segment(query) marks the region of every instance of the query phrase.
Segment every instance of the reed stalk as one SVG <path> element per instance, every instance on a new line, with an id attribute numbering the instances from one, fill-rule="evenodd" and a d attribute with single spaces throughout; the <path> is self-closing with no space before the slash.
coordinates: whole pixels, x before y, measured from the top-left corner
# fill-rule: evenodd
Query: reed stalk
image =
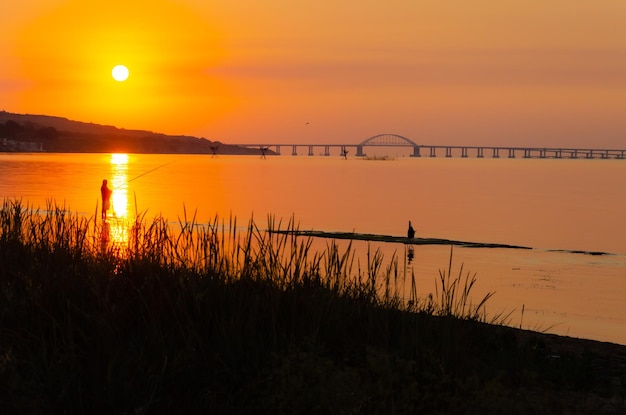
<path id="1" fill-rule="evenodd" d="M 14 395 L 15 406 L 0 409 L 40 412 L 54 401 L 69 412 L 87 413 L 96 408 L 107 408 L 109 412 L 142 412 L 151 407 L 169 408 L 157 396 L 169 387 L 178 394 L 171 402 L 185 402 L 185 388 L 176 387 L 177 381 L 206 394 L 208 401 L 222 402 L 245 382 L 268 371 L 273 358 L 288 363 L 295 353 L 321 353 L 338 361 L 364 355 L 365 350 L 385 350 L 394 347 L 412 357 L 422 339 L 416 319 L 423 315 L 441 315 L 481 321 L 486 318 L 485 304 L 493 294 L 489 293 L 473 306 L 470 294 L 476 281 L 476 274 L 462 278 L 463 268 L 452 278 L 452 249 L 447 272 L 441 272 L 435 297 L 419 300 L 413 287 L 410 300 L 403 297 L 404 286 L 395 256 L 386 267 L 381 251 L 367 249 L 367 265 L 358 263 L 351 242 L 341 249 L 333 240 L 320 252 L 312 250 L 312 237 L 299 237 L 293 217 L 285 223 L 268 216 L 268 229 L 260 229 L 252 218 L 242 232 L 235 217 L 198 224 L 196 214 L 185 211 L 176 225 L 159 216 L 147 222 L 145 213 L 138 212 L 128 223 L 119 218 L 102 224 L 50 202 L 42 212 L 16 200 L 5 200 L 0 209 L 0 339 L 0 386 Z M 114 228 L 120 226 L 123 239 L 115 240 Z"/>

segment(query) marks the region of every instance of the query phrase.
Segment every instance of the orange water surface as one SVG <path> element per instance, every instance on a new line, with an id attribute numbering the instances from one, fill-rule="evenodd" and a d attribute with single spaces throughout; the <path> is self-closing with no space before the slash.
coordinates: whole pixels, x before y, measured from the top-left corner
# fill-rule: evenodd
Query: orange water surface
<path id="1" fill-rule="evenodd" d="M 496 292 L 487 304 L 489 314 L 510 313 L 509 325 L 560 334 L 626 344 L 626 222 L 621 218 L 626 202 L 626 160 L 426 158 L 397 157 L 384 160 L 312 156 L 277 156 L 264 159 L 254 156 L 95 154 L 0 154 L 0 198 L 19 198 L 41 208 L 51 199 L 82 215 L 94 216 L 100 204 L 99 186 L 106 177 L 113 189 L 112 218 L 121 219 L 140 213 L 150 217 L 161 215 L 175 223 L 186 214 L 200 223 L 235 216 L 242 228 L 252 216 L 260 227 L 265 226 L 268 215 L 286 222 L 293 218 L 301 229 L 395 235 L 405 235 L 409 219 L 417 230 L 416 236 L 525 246 L 533 249 L 475 248 L 453 248 L 453 271 L 475 272 L 478 281 L 473 291 L 478 298 L 488 292 Z M 414 275 L 419 297 L 434 291 L 439 271 L 448 268 L 450 246 L 415 246 L 413 260 L 409 263 L 405 244 L 370 242 L 369 249 L 380 249 L 390 261 L 395 254 L 403 279 Z M 360 254 L 366 251 L 369 243 L 360 241 L 353 244 Z M 321 248 L 327 241 L 318 241 Z"/>

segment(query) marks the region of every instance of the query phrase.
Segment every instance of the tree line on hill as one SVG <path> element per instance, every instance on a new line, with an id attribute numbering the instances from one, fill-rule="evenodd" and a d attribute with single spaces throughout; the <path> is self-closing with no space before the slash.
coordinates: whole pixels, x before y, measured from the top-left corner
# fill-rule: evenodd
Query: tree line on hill
<path id="1" fill-rule="evenodd" d="M 48 152 L 77 153 L 145 153 L 214 154 L 260 154 L 260 150 L 225 144 L 218 141 L 211 141 L 207 139 L 181 135 L 175 136 L 140 130 L 128 130 L 115 127 L 69 120 L 65 118 L 42 115 L 14 114 L 0 111 L 0 151 L 19 151 L 24 148 L 36 147 Z"/>

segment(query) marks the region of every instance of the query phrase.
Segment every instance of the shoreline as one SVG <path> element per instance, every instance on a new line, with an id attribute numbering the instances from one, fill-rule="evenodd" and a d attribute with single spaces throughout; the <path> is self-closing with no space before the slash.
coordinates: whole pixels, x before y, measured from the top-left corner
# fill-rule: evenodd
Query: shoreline
<path id="1" fill-rule="evenodd" d="M 309 230 L 267 230 L 273 233 L 282 234 L 292 234 L 298 236 L 302 236 L 333 239 L 369 241 L 375 242 L 394 243 L 399 243 L 407 245 L 451 245 L 469 248 L 499 248 L 508 249 L 535 250 L 536 248 L 520 245 L 497 243 L 468 241 L 464 241 L 442 238 L 430 238 L 416 237 L 409 239 L 408 237 L 377 234 L 348 232 Z M 579 254 L 594 256 L 617 255 L 612 253 L 601 251 L 597 251 L 558 249 L 540 249 L 549 252 Z"/>
<path id="2" fill-rule="evenodd" d="M 524 246 L 498 243 L 475 242 L 454 240 L 442 238 L 426 238 L 416 237 L 410 239 L 406 237 L 387 235 L 347 232 L 339 232 L 312 230 L 306 231 L 294 230 L 270 230 L 270 232 L 281 234 L 292 234 L 298 236 L 304 236 L 337 239 L 372 241 L 390 243 L 400 243 L 408 245 L 452 245 L 465 247 L 486 248 L 524 249 L 529 250 L 534 248 Z"/>

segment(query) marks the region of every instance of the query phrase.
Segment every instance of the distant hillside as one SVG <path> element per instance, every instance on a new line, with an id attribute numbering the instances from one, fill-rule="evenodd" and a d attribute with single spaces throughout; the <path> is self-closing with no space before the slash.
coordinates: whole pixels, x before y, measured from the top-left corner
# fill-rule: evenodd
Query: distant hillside
<path id="1" fill-rule="evenodd" d="M 260 154 L 260 150 L 224 144 L 218 141 L 211 141 L 207 139 L 181 135 L 177 136 L 168 135 L 142 130 L 128 130 L 110 126 L 70 120 L 65 118 L 45 115 L 19 114 L 0 111 L 0 151 L 23 151 L 22 149 L 40 148 L 44 151 L 69 153 L 78 152 L 101 153 L 121 152 L 130 153 L 224 154 Z"/>

